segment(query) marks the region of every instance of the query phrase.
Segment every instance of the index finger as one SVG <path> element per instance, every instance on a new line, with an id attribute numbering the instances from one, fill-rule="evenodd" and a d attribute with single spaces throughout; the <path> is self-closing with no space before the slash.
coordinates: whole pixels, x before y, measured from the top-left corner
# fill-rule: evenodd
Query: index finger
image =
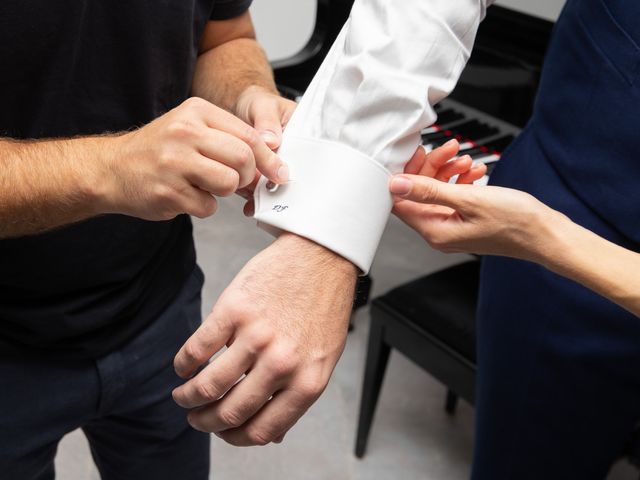
<path id="1" fill-rule="evenodd" d="M 468 189 L 473 187 L 469 185 L 452 185 L 432 178 L 415 175 L 408 175 L 404 174 L 393 177 L 390 183 L 390 192 L 400 196 L 404 199 L 420 203 L 442 205 L 450 207 L 457 210 L 464 204 L 468 194 Z"/>
<path id="2" fill-rule="evenodd" d="M 233 334 L 233 328 L 230 323 L 217 316 L 215 310 L 185 343 L 174 358 L 174 368 L 177 374 L 183 378 L 188 378 L 202 365 L 206 362 L 217 352 L 224 347 Z"/>
<path id="3" fill-rule="evenodd" d="M 280 184 L 288 181 L 288 168 L 278 155 L 273 152 L 267 145 L 255 129 L 227 111 L 216 107 L 212 103 L 202 109 L 204 123 L 210 128 L 221 130 L 238 138 L 247 144 L 253 152 L 258 170 L 272 182 Z M 206 105 L 204 102 L 199 105 Z"/>

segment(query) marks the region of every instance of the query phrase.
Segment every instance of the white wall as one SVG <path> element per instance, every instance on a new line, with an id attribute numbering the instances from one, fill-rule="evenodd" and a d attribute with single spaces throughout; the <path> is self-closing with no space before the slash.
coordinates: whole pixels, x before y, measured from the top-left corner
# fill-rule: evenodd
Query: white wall
<path id="1" fill-rule="evenodd" d="M 271 60 L 285 58 L 298 52 L 306 43 L 312 33 L 315 20 L 316 0 L 255 0 L 251 9 L 259 39 L 265 48 Z M 547 19 L 555 20 L 564 4 L 564 0 L 498 0 L 497 4 L 512 8 Z"/>
<path id="2" fill-rule="evenodd" d="M 511 8 L 554 21 L 556 20 L 566 0 L 498 0 L 496 4 Z"/>
<path id="3" fill-rule="evenodd" d="M 254 0 L 251 11 L 259 40 L 266 50 L 271 60 L 286 58 L 298 52 L 305 45 L 313 31 L 315 23 L 316 7 L 316 0 Z"/>

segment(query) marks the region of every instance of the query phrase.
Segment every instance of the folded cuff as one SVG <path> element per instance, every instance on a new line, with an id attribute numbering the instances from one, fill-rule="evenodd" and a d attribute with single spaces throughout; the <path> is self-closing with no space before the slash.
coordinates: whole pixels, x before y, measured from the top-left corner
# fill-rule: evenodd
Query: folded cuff
<path id="1" fill-rule="evenodd" d="M 255 199 L 255 216 L 260 227 L 274 234 L 284 230 L 309 239 L 331 250 L 354 263 L 364 273 L 368 273 L 394 202 L 388 188 L 390 174 L 384 167 L 369 157 L 348 146 L 335 142 L 316 139 L 290 137 L 286 136 L 277 154 L 288 164 L 290 171 L 290 182 L 272 191 L 267 188 L 267 180 L 263 177 L 256 188 Z"/>

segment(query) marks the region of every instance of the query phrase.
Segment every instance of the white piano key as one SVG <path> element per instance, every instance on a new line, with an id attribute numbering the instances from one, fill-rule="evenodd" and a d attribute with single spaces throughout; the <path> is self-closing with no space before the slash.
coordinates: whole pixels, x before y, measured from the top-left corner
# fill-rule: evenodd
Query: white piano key
<path id="1" fill-rule="evenodd" d="M 478 162 L 481 162 L 487 164 L 493 163 L 499 161 L 501 157 L 501 155 L 497 154 L 492 154 L 480 157 L 476 157 L 474 160 Z"/>
<path id="2" fill-rule="evenodd" d="M 426 135 L 439 132 L 440 130 L 440 128 L 438 126 L 434 125 L 433 126 L 426 128 L 421 132 L 422 135 Z"/>

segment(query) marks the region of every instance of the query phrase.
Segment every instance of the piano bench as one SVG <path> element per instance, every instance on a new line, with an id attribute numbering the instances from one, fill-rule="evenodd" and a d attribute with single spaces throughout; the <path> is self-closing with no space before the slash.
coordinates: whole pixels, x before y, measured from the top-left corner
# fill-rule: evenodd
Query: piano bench
<path id="1" fill-rule="evenodd" d="M 447 386 L 446 410 L 450 414 L 454 413 L 459 396 L 473 404 L 475 397 L 475 316 L 479 279 L 479 261 L 473 260 L 423 277 L 399 287 L 373 300 L 371 308 L 371 323 L 355 451 L 356 456 L 360 458 L 364 455 L 375 410 L 391 348 L 395 348 Z"/>

